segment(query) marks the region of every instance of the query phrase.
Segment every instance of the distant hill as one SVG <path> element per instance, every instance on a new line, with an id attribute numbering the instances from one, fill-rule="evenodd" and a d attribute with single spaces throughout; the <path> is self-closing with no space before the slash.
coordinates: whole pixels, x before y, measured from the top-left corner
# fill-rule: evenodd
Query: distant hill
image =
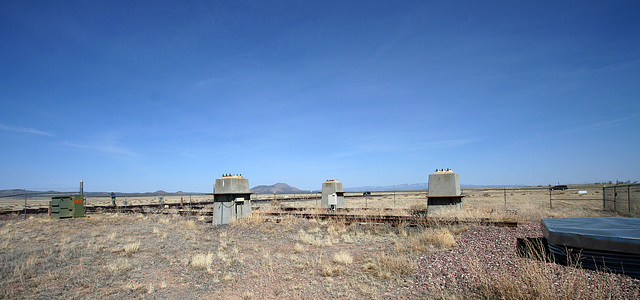
<path id="1" fill-rule="evenodd" d="M 285 194 L 304 193 L 308 193 L 308 191 L 301 190 L 294 187 L 292 187 L 285 183 L 278 183 L 273 185 L 261 185 L 254 187 L 250 189 L 251 192 L 257 194 L 271 194 L 275 193 L 280 194 Z"/>
<path id="2" fill-rule="evenodd" d="M 47 191 L 42 191 L 26 190 L 26 191 L 22 189 L 7 189 L 5 190 L 0 190 L 0 197 L 24 197 L 25 193 L 30 197 L 33 196 L 45 196 L 43 197 L 55 196 L 65 194 L 73 194 L 69 192 Z"/>
<path id="3" fill-rule="evenodd" d="M 25 193 L 30 194 L 35 193 L 34 191 L 21 189 L 8 189 L 4 190 L 0 190 L 0 197 L 7 197 L 24 195 Z M 43 193 L 41 192 L 36 192 L 39 193 Z"/>
<path id="4" fill-rule="evenodd" d="M 174 193 L 170 193 L 162 190 L 159 190 L 155 192 L 135 193 L 126 193 L 116 192 L 117 197 L 124 196 L 133 197 L 156 196 L 169 196 L 192 195 L 200 195 L 205 193 L 195 192 L 191 193 L 180 191 Z M 40 191 L 26 190 L 26 194 L 30 197 L 38 196 L 39 197 L 49 197 L 63 195 L 78 194 L 79 190 L 62 192 L 58 191 Z M 25 191 L 22 189 L 8 189 L 6 190 L 0 190 L 0 198 L 9 198 L 24 197 Z M 88 197 L 108 197 L 110 194 L 110 192 L 86 192 L 85 190 L 84 195 Z"/>

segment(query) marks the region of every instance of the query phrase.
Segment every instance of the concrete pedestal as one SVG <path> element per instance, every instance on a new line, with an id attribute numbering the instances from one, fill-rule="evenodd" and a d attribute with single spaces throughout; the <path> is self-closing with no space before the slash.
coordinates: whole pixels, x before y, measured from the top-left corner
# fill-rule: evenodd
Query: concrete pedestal
<path id="1" fill-rule="evenodd" d="M 428 190 L 428 201 L 429 211 L 436 210 L 440 207 L 445 207 L 449 208 L 454 207 L 461 211 L 462 207 L 462 201 L 463 197 L 461 194 L 459 175 L 450 170 L 444 170 L 442 171 L 437 171 L 434 173 L 429 175 Z"/>
<path id="2" fill-rule="evenodd" d="M 344 199 L 344 194 L 343 187 L 342 183 L 336 180 L 328 180 L 323 183 L 322 190 L 321 206 L 324 208 L 331 208 L 332 203 L 330 203 L 330 198 L 334 198 L 332 195 L 335 194 L 335 204 L 335 208 L 345 208 Z"/>
<path id="3" fill-rule="evenodd" d="M 460 185 L 459 174 L 448 171 L 441 172 L 437 172 L 429 175 L 428 190 L 429 196 L 458 196 L 461 194 Z"/>
<path id="4" fill-rule="evenodd" d="M 250 216 L 252 208 L 250 197 L 251 193 L 250 192 L 248 180 L 239 175 L 226 175 L 216 180 L 214 187 L 214 200 L 213 225 L 228 224 L 239 218 Z"/>
<path id="5" fill-rule="evenodd" d="M 241 201 L 219 202 L 214 202 L 213 224 L 215 225 L 228 224 L 240 218 L 246 217 L 251 215 L 252 211 L 252 207 L 251 200 L 247 200 Z"/>

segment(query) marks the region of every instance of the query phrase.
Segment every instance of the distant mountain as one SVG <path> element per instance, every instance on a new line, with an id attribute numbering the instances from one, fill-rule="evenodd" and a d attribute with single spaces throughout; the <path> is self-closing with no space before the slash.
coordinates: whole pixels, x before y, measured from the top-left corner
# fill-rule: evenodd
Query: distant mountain
<path id="1" fill-rule="evenodd" d="M 466 185 L 461 185 L 462 188 L 494 188 L 513 187 L 527 187 L 531 185 L 528 185 L 523 184 L 517 185 L 480 185 L 464 184 Z"/>
<path id="2" fill-rule="evenodd" d="M 301 190 L 294 187 L 292 187 L 285 183 L 278 183 L 273 185 L 261 185 L 254 187 L 250 189 L 251 192 L 257 194 L 271 194 L 275 193 L 280 194 L 285 194 L 304 193 L 308 193 L 308 191 Z"/>

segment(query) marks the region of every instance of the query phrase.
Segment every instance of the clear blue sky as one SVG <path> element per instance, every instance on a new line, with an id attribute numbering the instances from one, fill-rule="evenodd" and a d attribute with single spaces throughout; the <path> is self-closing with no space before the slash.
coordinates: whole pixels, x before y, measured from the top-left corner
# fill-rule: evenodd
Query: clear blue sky
<path id="1" fill-rule="evenodd" d="M 623 1 L 0 1 L 0 189 L 76 187 L 84 179 L 86 191 L 211 191 L 214 180 L 224 173 L 242 173 L 252 186 L 284 182 L 302 189 L 319 189 L 326 179 L 338 179 L 347 187 L 425 182 L 435 168 L 450 168 L 459 173 L 462 184 L 528 185 L 640 179 L 640 1 Z"/>

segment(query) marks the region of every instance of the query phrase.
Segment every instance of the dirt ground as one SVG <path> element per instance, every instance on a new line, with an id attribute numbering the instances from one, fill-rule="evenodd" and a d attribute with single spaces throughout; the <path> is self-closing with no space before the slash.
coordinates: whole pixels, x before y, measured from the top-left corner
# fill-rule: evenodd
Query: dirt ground
<path id="1" fill-rule="evenodd" d="M 484 229 L 473 224 L 435 228 L 403 225 L 393 226 L 386 224 L 345 224 L 313 219 L 285 218 L 278 222 L 264 222 L 257 212 L 277 209 L 282 206 L 315 206 L 315 200 L 288 202 L 283 197 L 282 201 L 263 202 L 253 216 L 228 225 L 214 226 L 204 217 L 184 217 L 177 215 L 98 213 L 77 219 L 53 220 L 44 215 L 31 216 L 25 221 L 17 216 L 0 222 L 0 297 L 16 299 L 85 298 L 92 297 L 112 299 L 130 298 L 243 299 L 320 299 L 328 298 L 383 299 L 464 298 L 519 296 L 510 298 L 545 298 L 543 291 L 532 289 L 519 294 L 501 293 L 501 287 L 491 286 L 493 294 L 486 294 L 487 284 L 470 282 L 466 287 L 430 284 L 439 281 L 447 282 L 456 273 L 439 264 L 441 255 L 455 255 L 471 241 L 482 241 L 474 251 L 483 251 L 499 245 L 509 248 L 503 254 L 529 267 L 536 264 L 514 256 L 513 241 L 517 229 Z M 601 201 L 556 201 L 550 209 L 548 191 L 504 190 L 468 190 L 463 210 L 440 211 L 431 215 L 465 218 L 480 217 L 536 224 L 543 217 L 569 217 L 608 216 L 613 214 L 602 210 Z M 585 276 L 593 279 L 604 275 L 602 282 L 609 282 L 618 288 L 608 289 L 600 284 L 598 292 L 576 290 L 585 277 L 572 277 L 563 274 L 576 274 L 575 269 L 539 267 L 540 273 L 545 270 L 560 274 L 558 283 L 567 294 L 588 299 L 633 297 L 638 295 L 638 281 L 619 275 L 588 271 Z M 370 198 L 346 198 L 348 207 L 394 207 L 394 193 L 377 195 Z M 395 192 L 396 209 L 408 208 L 425 199 L 421 192 Z M 476 268 L 460 268 L 472 276 L 492 266 L 501 270 L 513 265 L 503 263 L 503 258 L 495 258 Z M 503 278 L 511 278 L 512 273 L 499 272 Z M 563 198 L 580 196 L 567 192 Z M 453 260 L 465 261 L 465 257 L 456 256 Z M 482 253 L 476 253 L 473 257 L 484 257 Z M 540 235 L 539 230 L 529 235 Z"/>
<path id="2" fill-rule="evenodd" d="M 371 226 L 361 225 L 350 226 L 303 219 L 290 219 L 277 223 L 248 222 L 225 226 L 213 226 L 203 220 L 191 219 L 177 216 L 102 214 L 80 219 L 54 220 L 44 217 L 33 217 L 25 221 L 7 221 L 1 223 L 0 232 L 4 240 L 0 246 L 0 280 L 4 298 L 85 298 L 90 295 L 102 298 L 208 298 L 212 299 L 309 298 L 411 298 L 421 296 L 412 287 L 410 271 L 398 274 L 404 268 L 411 270 L 415 255 L 410 256 L 402 263 L 408 266 L 387 271 L 375 259 L 381 253 L 394 253 L 400 236 L 408 236 L 412 230 L 393 228 L 386 225 Z"/>

